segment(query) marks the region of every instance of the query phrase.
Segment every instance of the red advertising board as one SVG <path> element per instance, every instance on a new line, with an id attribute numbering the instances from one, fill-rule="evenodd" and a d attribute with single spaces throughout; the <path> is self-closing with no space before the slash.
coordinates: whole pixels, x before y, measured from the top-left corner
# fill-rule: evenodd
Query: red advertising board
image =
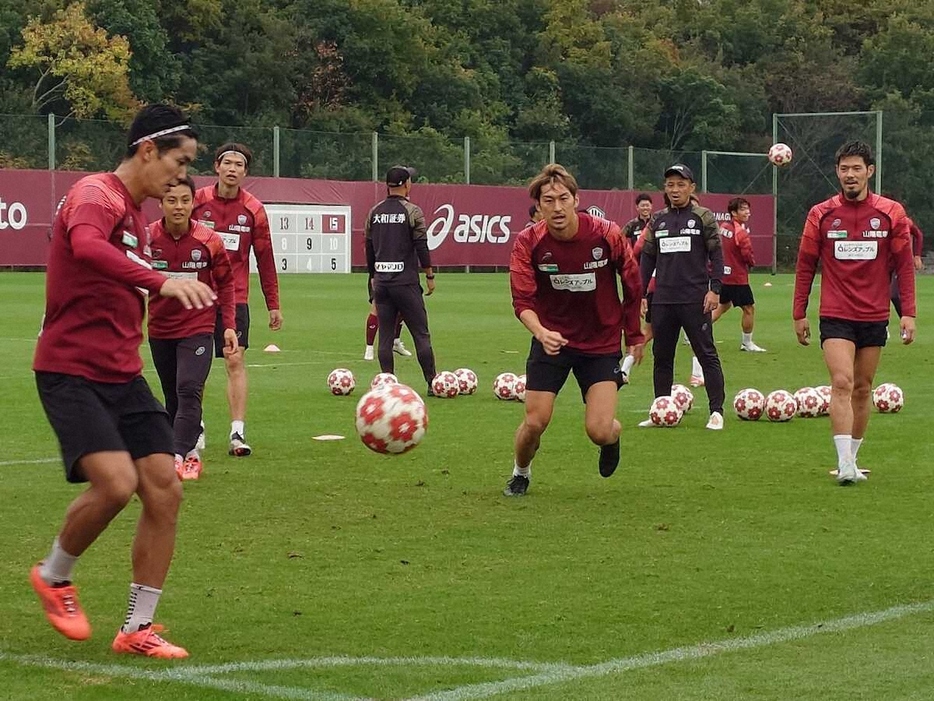
<path id="1" fill-rule="evenodd" d="M 514 237 L 527 224 L 529 201 L 526 189 L 516 187 L 415 184 L 410 197 L 425 213 L 433 264 L 439 267 L 488 266 L 507 267 Z M 51 223 L 58 203 L 82 173 L 55 171 L 3 170 L 0 174 L 0 266 L 42 266 L 46 264 Z M 244 186 L 261 200 L 268 203 L 348 205 L 352 213 L 352 265 L 365 265 L 362 231 L 368 210 L 386 195 L 385 186 L 380 183 L 274 178 L 248 178 Z M 746 195 L 752 207 L 750 226 L 757 265 L 771 266 L 772 253 L 774 199 L 767 195 Z M 634 215 L 634 192 L 621 190 L 605 191 L 584 190 L 580 194 L 580 209 L 593 208 L 607 218 L 623 224 Z M 703 194 L 700 201 L 721 219 L 727 219 L 727 204 L 732 194 Z M 150 201 L 145 208 L 152 218 L 159 216 L 155 203 Z M 652 193 L 658 208 L 662 206 L 661 193 Z M 198 177 L 199 186 L 211 183 L 214 179 Z"/>

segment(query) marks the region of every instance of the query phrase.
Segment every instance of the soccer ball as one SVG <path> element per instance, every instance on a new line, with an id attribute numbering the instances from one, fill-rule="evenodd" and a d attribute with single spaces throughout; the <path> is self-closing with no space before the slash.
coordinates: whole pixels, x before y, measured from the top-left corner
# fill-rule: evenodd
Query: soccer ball
<path id="1" fill-rule="evenodd" d="M 772 392 L 767 395 L 765 405 L 765 413 L 769 420 L 775 422 L 784 422 L 793 418 L 796 414 L 798 409 L 796 400 L 792 394 L 784 390 L 779 389 Z"/>
<path id="2" fill-rule="evenodd" d="M 741 420 L 754 421 L 758 420 L 763 414 L 765 410 L 766 400 L 765 396 L 755 388 L 748 388 L 739 391 L 735 396 L 733 402 L 733 406 L 737 415 Z"/>
<path id="3" fill-rule="evenodd" d="M 356 408 L 356 430 L 362 441 L 369 449 L 382 454 L 397 454 L 406 452 L 419 444 L 424 436 L 428 425 L 427 411 L 423 399 L 407 385 L 391 383 L 369 391 L 359 401 Z"/>
<path id="4" fill-rule="evenodd" d="M 649 417 L 653 424 L 664 427 L 672 427 L 677 425 L 681 420 L 683 413 L 676 401 L 672 396 L 660 396 L 655 399 L 652 404 L 649 411 Z"/>
<path id="5" fill-rule="evenodd" d="M 370 389 L 374 389 L 385 385 L 398 383 L 398 378 L 392 373 L 377 373 L 372 380 L 370 384 Z"/>
<path id="6" fill-rule="evenodd" d="M 433 379 L 431 384 L 432 390 L 436 397 L 445 398 L 452 398 L 457 396 L 459 392 L 459 381 L 457 377 L 453 372 L 445 371 L 440 371 Z"/>
<path id="7" fill-rule="evenodd" d="M 512 400 L 516 398 L 515 393 L 515 388 L 518 378 L 514 373 L 509 372 L 505 372 L 498 375 L 495 379 L 493 385 L 493 392 L 498 399 L 505 400 Z"/>
<path id="8" fill-rule="evenodd" d="M 815 388 L 818 393 L 822 398 L 822 402 L 820 416 L 825 416 L 829 414 L 829 412 L 832 390 L 830 386 L 823 385 Z"/>
<path id="9" fill-rule="evenodd" d="M 526 374 L 517 375 L 517 379 L 514 387 L 515 399 L 521 402 L 525 402 L 526 396 Z"/>
<path id="10" fill-rule="evenodd" d="M 693 394 L 689 388 L 681 384 L 673 384 L 671 390 L 671 396 L 675 401 L 682 413 L 688 412 L 692 408 L 694 399 Z"/>
<path id="11" fill-rule="evenodd" d="M 892 383 L 884 383 L 876 387 L 872 395 L 872 401 L 877 410 L 882 413 L 895 413 L 901 410 L 904 405 L 904 393 L 898 386 Z"/>
<path id="12" fill-rule="evenodd" d="M 794 398 L 797 404 L 797 416 L 804 418 L 820 417 L 824 402 L 824 398 L 815 388 L 809 387 L 805 387 L 798 390 L 794 393 Z"/>
<path id="13" fill-rule="evenodd" d="M 478 380 L 477 376 L 472 370 L 465 368 L 460 368 L 454 371 L 454 373 L 458 380 L 459 386 L 459 393 L 463 395 L 470 395 L 475 393 L 478 387 Z"/>
<path id="14" fill-rule="evenodd" d="M 339 368 L 332 371 L 327 378 L 328 387 L 331 393 L 338 396 L 343 396 L 348 395 L 355 389 L 355 379 L 353 374 L 350 370 L 343 368 Z"/>
<path id="15" fill-rule="evenodd" d="M 774 143 L 768 151 L 768 158 L 771 163 L 776 166 L 784 166 L 788 164 L 792 161 L 793 155 L 792 149 L 787 145 L 783 143 Z"/>

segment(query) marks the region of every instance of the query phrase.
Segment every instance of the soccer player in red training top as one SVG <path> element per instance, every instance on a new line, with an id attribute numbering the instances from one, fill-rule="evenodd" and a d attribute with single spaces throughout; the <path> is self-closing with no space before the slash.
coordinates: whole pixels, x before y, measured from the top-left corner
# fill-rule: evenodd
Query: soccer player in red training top
<path id="1" fill-rule="evenodd" d="M 837 481 L 846 486 L 866 479 L 857 467 L 857 455 L 868 425 L 872 382 L 886 338 L 889 310 L 889 284 L 891 270 L 897 272 L 903 309 L 900 321 L 901 339 L 904 344 L 911 344 L 915 337 L 915 288 L 908 220 L 900 203 L 870 192 L 869 181 L 875 171 L 871 148 L 865 143 L 854 141 L 843 145 L 836 153 L 836 172 L 842 192 L 812 207 L 808 215 L 800 243 L 796 269 L 793 310 L 794 327 L 799 344 L 809 345 L 810 328 L 806 313 L 813 279 L 819 262 L 822 266 L 820 293 L 820 337 L 824 359 L 830 374 L 832 391 L 830 407 L 831 427 L 838 458 Z"/>
<path id="2" fill-rule="evenodd" d="M 149 342 L 154 363 L 162 385 L 167 410 L 174 427 L 175 469 L 181 479 L 199 479 L 203 462 L 196 446 L 201 429 L 203 387 L 211 368 L 215 313 L 213 309 L 187 310 L 174 299 L 155 298 L 150 301 L 148 322 Z M 152 268 L 171 278 L 200 280 L 216 291 L 224 329 L 225 355 L 237 350 L 234 281 L 224 244 L 216 232 L 190 219 L 196 185 L 190 175 L 169 189 L 162 201 L 163 218 L 151 224 Z"/>
<path id="3" fill-rule="evenodd" d="M 642 360 L 644 339 L 639 327 L 641 298 L 639 272 L 629 244 L 616 224 L 576 210 L 579 204 L 577 181 L 562 165 L 550 164 L 530 183 L 529 192 L 538 205 L 544 219 L 523 230 L 516 239 L 510 262 L 510 283 L 515 314 L 533 336 L 526 369 L 527 377 L 525 416 L 516 433 L 514 471 L 503 493 L 507 496 L 525 495 L 529 485 L 531 464 L 553 412 L 556 396 L 573 370 L 585 404 L 585 427 L 590 440 L 600 446 L 599 471 L 604 478 L 613 474 L 620 460 L 620 422 L 615 418 L 622 336 L 638 362 Z M 616 276 L 622 280 L 623 297 L 621 302 Z"/>
<path id="4" fill-rule="evenodd" d="M 217 184 L 197 190 L 192 218 L 211 228 L 221 236 L 228 254 L 235 281 L 238 348 L 235 352 L 224 354 L 224 326 L 219 311 L 215 323 L 215 357 L 224 357 L 227 374 L 227 396 L 231 419 L 229 454 L 240 457 L 249 456 L 252 450 L 245 440 L 245 421 L 247 398 L 247 378 L 244 354 L 249 345 L 250 312 L 248 302 L 250 279 L 250 249 L 255 253 L 261 285 L 269 315 L 269 328 L 274 331 L 280 330 L 283 320 L 279 305 L 278 280 L 267 214 L 261 202 L 240 186 L 248 173 L 253 154 L 244 144 L 228 143 L 217 148 L 214 165 L 218 180 Z"/>
<path id="5" fill-rule="evenodd" d="M 92 632 L 71 581 L 74 564 L 136 493 L 143 505 L 132 549 L 133 580 L 126 619 L 111 645 L 115 651 L 164 658 L 187 658 L 187 651 L 164 640 L 151 622 L 174 551 L 177 515 L 183 493 L 174 469 L 172 429 L 164 409 L 155 399 L 142 375 L 141 342 L 146 292 L 176 299 L 184 308 L 209 309 L 215 297 L 210 287 L 197 280 L 167 278 L 151 269 L 149 236 L 140 204 L 148 197 L 161 198 L 182 177 L 196 153 L 197 136 L 182 111 L 165 105 L 143 107 L 129 128 L 127 152 L 115 172 L 84 177 L 72 187 L 55 217 L 46 278 L 46 309 L 33 363 L 40 400 L 59 441 L 68 482 L 91 485 L 72 502 L 49 555 L 31 570 L 30 579 L 51 624 L 68 639 L 86 640 Z"/>

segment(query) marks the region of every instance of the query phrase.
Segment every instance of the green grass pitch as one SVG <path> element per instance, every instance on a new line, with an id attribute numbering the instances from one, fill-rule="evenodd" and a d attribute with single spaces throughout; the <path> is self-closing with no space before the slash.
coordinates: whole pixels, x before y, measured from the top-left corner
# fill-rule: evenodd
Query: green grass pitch
<path id="1" fill-rule="evenodd" d="M 522 370 L 530 339 L 512 313 L 506 275 L 441 274 L 427 307 L 439 369 L 474 368 L 481 380 L 477 395 L 429 402 L 430 426 L 421 446 L 394 458 L 370 453 L 353 433 L 354 406 L 378 365 L 362 361 L 366 301 L 364 276 L 282 276 L 283 331 L 268 331 L 259 290 L 254 288 L 248 437 L 255 454 L 245 460 L 227 457 L 223 366 L 216 363 L 204 396 L 208 441 L 203 479 L 186 485 L 176 556 L 157 614 L 171 640 L 191 650 L 191 659 L 177 664 L 113 655 L 108 646 L 123 616 L 130 576 L 129 546 L 139 505 L 133 503 L 80 561 L 75 577 L 95 633 L 85 644 L 66 641 L 48 626 L 27 581 L 28 568 L 45 553 L 77 488 L 63 482 L 55 441 L 37 399 L 30 363 L 43 306 L 42 274 L 0 274 L 0 394 L 4 417 L 0 431 L 0 699 L 310 699 L 314 701 L 373 699 L 644 700 L 931 699 L 934 687 L 932 428 L 934 342 L 923 312 L 934 307 L 934 277 L 919 278 L 919 335 L 913 347 L 894 342 L 885 349 L 876 382 L 893 381 L 906 390 L 906 407 L 897 415 L 873 414 L 859 462 L 872 470 L 870 481 L 844 490 L 827 473 L 835 461 L 827 419 L 742 423 L 728 409 L 723 433 L 704 430 L 706 397 L 695 391 L 695 409 L 673 430 L 638 430 L 652 395 L 650 357 L 621 392 L 618 413 L 623 426 L 621 467 L 608 481 L 597 475 L 597 450 L 585 437 L 581 402 L 573 380 L 564 388 L 534 467 L 528 496 L 510 500 L 500 494 L 512 466 L 512 439 L 523 405 L 498 401 L 489 389 L 496 373 Z M 797 346 L 790 318 L 792 276 L 753 276 L 758 312 L 755 338 L 768 354 L 740 353 L 740 312 L 730 311 L 715 327 L 730 399 L 743 386 L 767 391 L 827 383 L 819 348 Z M 354 370 L 359 388 L 346 399 L 329 395 L 325 379 L 336 366 Z M 425 392 L 417 364 L 412 357 L 395 363 L 400 379 Z M 689 350 L 681 345 L 675 375 L 683 383 L 689 374 Z M 313 435 L 344 434 L 346 441 L 315 442 Z M 281 346 L 280 355 L 261 351 L 269 342 Z M 149 381 L 158 386 L 144 345 Z M 817 289 L 810 316 L 816 335 Z"/>

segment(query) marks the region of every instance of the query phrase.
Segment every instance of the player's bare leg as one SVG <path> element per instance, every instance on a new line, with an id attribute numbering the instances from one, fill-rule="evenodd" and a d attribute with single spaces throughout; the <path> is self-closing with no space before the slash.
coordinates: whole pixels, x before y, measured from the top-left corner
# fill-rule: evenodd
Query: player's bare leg
<path id="1" fill-rule="evenodd" d="M 520 496 L 525 494 L 529 484 L 531 463 L 540 445 L 541 437 L 551 420 L 556 394 L 549 392 L 526 390 L 525 416 L 515 434 L 515 461 L 513 474 L 504 491 L 505 496 Z"/>
<path id="2" fill-rule="evenodd" d="M 767 350 L 754 343 L 752 336 L 755 320 L 755 308 L 754 304 L 741 306 L 742 314 L 741 325 L 743 334 L 742 341 L 741 350 L 756 352 L 764 352 Z"/>
<path id="3" fill-rule="evenodd" d="M 597 382 L 588 389 L 585 398 L 585 429 L 591 441 L 600 447 L 599 471 L 602 477 L 609 477 L 614 473 L 618 465 L 620 456 L 619 441 L 621 426 L 615 415 L 617 403 L 617 388 L 615 382 Z"/>
<path id="4" fill-rule="evenodd" d="M 161 589 L 174 553 L 177 518 L 182 498 L 182 486 L 176 475 L 171 456 L 164 454 L 155 454 L 136 460 L 139 477 L 137 490 L 142 506 L 132 552 L 134 582 Z"/>
<path id="5" fill-rule="evenodd" d="M 824 359 L 830 375 L 831 387 L 830 417 L 833 439 L 838 456 L 837 479 L 840 484 L 851 484 L 866 478 L 856 468 L 852 453 L 852 440 L 854 425 L 854 416 L 852 404 L 856 350 L 854 342 L 844 339 L 831 338 L 824 341 L 823 348 Z"/>
<path id="6" fill-rule="evenodd" d="M 247 376 L 245 362 L 245 352 L 244 348 L 239 348 L 234 353 L 225 353 L 225 364 L 227 376 L 227 393 L 228 403 L 231 419 L 231 429 L 229 454 L 241 457 L 251 455 L 251 449 L 245 441 L 245 418 L 248 388 Z"/>
<path id="7" fill-rule="evenodd" d="M 857 456 L 867 429 L 871 410 L 871 399 L 872 385 L 881 355 L 882 347 L 864 347 L 856 351 L 854 369 L 854 383 L 851 404 L 853 415 L 851 450 L 854 463 L 858 463 Z"/>
<path id="8" fill-rule="evenodd" d="M 80 470 L 90 483 L 89 487 L 70 504 L 58 537 L 48 558 L 34 567 L 30 574 L 30 580 L 54 628 L 70 639 L 83 640 L 91 636 L 91 627 L 78 601 L 76 588 L 71 584 L 71 571 L 77 560 L 108 526 L 113 519 L 129 502 L 138 486 L 138 478 L 129 453 L 122 451 L 102 451 L 83 456 L 78 462 Z M 165 455 L 173 478 L 175 474 L 171 456 Z"/>

